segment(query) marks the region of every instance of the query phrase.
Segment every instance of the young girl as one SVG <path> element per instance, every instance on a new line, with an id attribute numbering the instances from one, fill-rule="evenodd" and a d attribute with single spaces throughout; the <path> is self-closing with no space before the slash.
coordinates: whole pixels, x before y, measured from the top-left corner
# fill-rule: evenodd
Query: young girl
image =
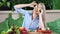
<path id="1" fill-rule="evenodd" d="M 40 20 L 42 21 L 41 22 L 45 22 L 44 16 L 45 8 L 44 4 L 42 3 L 37 4 L 34 0 L 32 3 L 28 4 L 19 4 L 14 6 L 15 10 L 19 13 L 21 13 L 24 17 L 23 23 L 22 27 L 27 29 L 28 30 L 38 30 L 36 29 L 41 28 L 39 27 L 40 23 Z M 26 7 L 28 6 L 29 7 L 33 7 L 35 9 L 31 10 L 25 10 L 21 8 Z M 41 16 L 42 19 L 40 19 L 39 15 L 39 13 L 42 17 Z M 43 26 L 42 27 L 44 28 L 44 23 L 42 23 Z"/>

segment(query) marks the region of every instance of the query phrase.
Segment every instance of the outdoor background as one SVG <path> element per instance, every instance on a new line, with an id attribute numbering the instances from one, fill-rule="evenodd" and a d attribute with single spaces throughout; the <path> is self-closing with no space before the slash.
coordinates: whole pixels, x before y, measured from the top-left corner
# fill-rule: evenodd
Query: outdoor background
<path id="1" fill-rule="evenodd" d="M 47 10 L 55 10 L 53 9 L 57 10 L 55 9 L 60 9 L 60 0 L 0 0 L 0 10 L 14 10 L 13 7 L 14 5 L 19 4 L 27 4 L 33 2 L 31 1 L 36 1 L 37 3 L 41 2 L 45 4 Z M 25 9 L 27 9 L 26 7 Z M 30 9 L 31 9 L 31 8 L 30 7 Z"/>
<path id="2" fill-rule="evenodd" d="M 17 4 L 28 4 L 28 3 L 31 3 L 32 1 L 36 1 L 38 4 L 40 2 L 44 3 L 45 5 L 47 10 L 60 10 L 60 0 L 0 0 L 0 10 L 2 12 L 2 11 L 5 11 L 5 13 L 0 13 L 0 21 L 3 19 L 4 21 L 0 22 L 0 34 L 2 33 L 4 33 L 4 30 L 6 33 L 10 27 L 14 25 L 13 24 L 18 27 L 21 27 L 22 26 L 22 23 L 24 18 L 22 16 L 21 14 L 16 15 L 17 13 L 15 13 L 13 14 L 13 13 L 8 13 L 8 11 L 14 12 L 15 11 L 13 6 Z M 56 20 L 47 23 L 48 27 L 50 28 L 50 30 L 52 30 L 53 32 L 56 32 L 60 34 L 60 19 L 56 19 Z M 54 19 L 54 16 L 57 18 L 57 17 L 59 17 L 60 12 L 59 11 L 58 12 L 51 12 L 49 11 L 49 12 L 47 11 L 47 13 L 49 16 L 46 17 L 52 18 L 52 20 Z M 12 15 L 15 16 L 16 19 L 16 16 L 20 17 L 19 18 L 15 20 L 14 18 L 12 18 Z M 26 10 L 31 10 L 32 8 L 29 7 L 30 8 L 26 7 L 24 9 L 26 9 Z M 7 16 L 7 14 L 8 14 L 8 18 L 5 17 Z M 58 15 L 56 16 L 56 14 Z M 53 15 L 51 16 L 51 15 Z M 2 17 L 2 16 L 4 16 Z M 52 17 L 53 16 L 53 18 Z M 6 12 L 7 11 L 7 12 Z M 49 13 L 50 12 L 50 13 Z M 57 13 L 58 13 L 58 14 Z M 55 14 L 55 15 L 54 14 Z M 6 19 L 5 18 L 6 18 Z"/>

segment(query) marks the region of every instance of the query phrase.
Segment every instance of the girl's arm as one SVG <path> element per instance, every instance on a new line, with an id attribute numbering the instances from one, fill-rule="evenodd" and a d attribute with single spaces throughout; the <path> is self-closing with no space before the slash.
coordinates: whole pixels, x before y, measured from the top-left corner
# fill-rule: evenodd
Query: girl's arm
<path id="1" fill-rule="evenodd" d="M 17 8 L 19 8 L 28 7 L 26 6 L 30 7 L 34 7 L 35 4 L 36 6 L 36 2 L 34 0 L 32 3 L 28 4 L 20 4 L 14 6 Z"/>
<path id="2" fill-rule="evenodd" d="M 43 31 L 45 28 L 45 17 L 43 9 L 42 8 L 40 13 L 39 11 L 39 29 L 40 27 Z"/>
<path id="3" fill-rule="evenodd" d="M 19 4 L 14 6 L 15 11 L 18 11 L 16 12 L 23 14 L 24 16 L 27 12 L 27 11 L 27 10 L 22 9 L 23 7 L 27 7 L 27 6 L 31 7 L 35 7 L 33 6 L 36 5 L 35 1 L 29 4 Z M 29 12 L 30 14 L 30 11 L 28 11 Z"/>

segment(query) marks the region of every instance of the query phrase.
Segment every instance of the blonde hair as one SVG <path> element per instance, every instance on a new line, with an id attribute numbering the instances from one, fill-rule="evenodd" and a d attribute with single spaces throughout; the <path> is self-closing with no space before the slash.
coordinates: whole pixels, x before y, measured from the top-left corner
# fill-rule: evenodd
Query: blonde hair
<path id="1" fill-rule="evenodd" d="M 46 9 L 44 3 L 37 3 L 42 5 L 42 8 L 45 12 Z"/>
<path id="2" fill-rule="evenodd" d="M 45 19 L 46 20 L 45 18 L 46 16 L 45 17 L 46 11 L 45 12 L 46 9 L 44 3 L 38 3 L 42 5 L 43 12 L 42 17 L 43 22 L 45 27 L 47 27 Z"/>

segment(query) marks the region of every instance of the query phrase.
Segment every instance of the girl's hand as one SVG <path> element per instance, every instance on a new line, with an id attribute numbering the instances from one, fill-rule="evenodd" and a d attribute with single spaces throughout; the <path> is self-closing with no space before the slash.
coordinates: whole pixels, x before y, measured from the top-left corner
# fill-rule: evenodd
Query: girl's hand
<path id="1" fill-rule="evenodd" d="M 39 12 L 42 16 L 43 12 L 43 9 L 39 10 Z"/>
<path id="2" fill-rule="evenodd" d="M 37 5 L 36 1 L 32 1 L 34 2 L 30 3 L 30 7 L 33 7 Z"/>

